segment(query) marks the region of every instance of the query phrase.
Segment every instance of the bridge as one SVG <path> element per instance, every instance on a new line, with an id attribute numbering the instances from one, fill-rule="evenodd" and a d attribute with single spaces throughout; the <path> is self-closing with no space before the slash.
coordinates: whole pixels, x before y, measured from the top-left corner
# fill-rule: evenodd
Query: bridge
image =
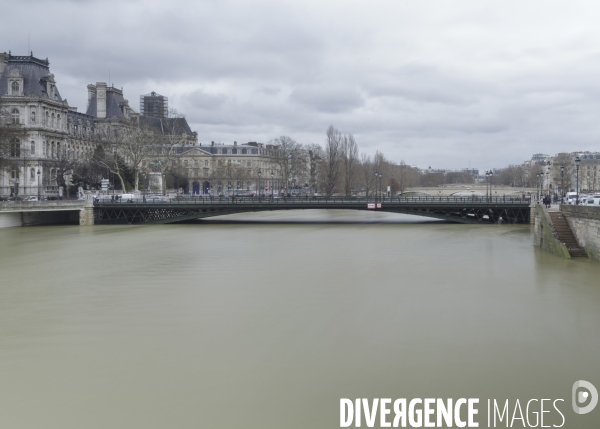
<path id="1" fill-rule="evenodd" d="M 388 197 L 379 200 L 360 198 L 338 197 L 303 197 L 273 198 L 240 197 L 230 198 L 188 197 L 184 196 L 163 201 L 145 201 L 138 199 L 132 202 L 94 201 L 94 224 L 163 224 L 239 213 L 284 210 L 312 210 L 316 209 L 337 210 L 359 210 L 407 214 L 435 218 L 457 223 L 480 224 L 506 223 L 515 224 L 530 224 L 530 200 L 510 197 L 491 197 L 487 198 L 467 197 Z"/>

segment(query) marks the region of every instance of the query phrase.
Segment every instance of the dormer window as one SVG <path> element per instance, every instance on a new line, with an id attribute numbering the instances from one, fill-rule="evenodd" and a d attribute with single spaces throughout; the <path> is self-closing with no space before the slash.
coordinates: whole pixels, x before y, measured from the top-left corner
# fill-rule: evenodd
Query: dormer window
<path id="1" fill-rule="evenodd" d="M 11 95 L 16 95 L 14 96 L 20 95 L 20 87 L 19 82 L 15 81 L 13 81 L 11 85 Z"/>

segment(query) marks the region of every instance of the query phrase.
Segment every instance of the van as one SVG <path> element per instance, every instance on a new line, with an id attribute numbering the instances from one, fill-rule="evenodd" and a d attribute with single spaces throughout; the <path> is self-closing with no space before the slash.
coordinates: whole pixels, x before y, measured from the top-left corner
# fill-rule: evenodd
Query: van
<path id="1" fill-rule="evenodd" d="M 567 192 L 565 198 L 565 202 L 568 204 L 576 204 L 577 197 L 577 193 L 575 192 Z"/>
<path id="2" fill-rule="evenodd" d="M 123 202 L 132 203 L 136 200 L 136 196 L 133 194 L 123 194 L 119 195 L 119 202 Z"/>
<path id="3" fill-rule="evenodd" d="M 600 194 L 595 194 L 597 195 L 591 195 L 587 198 L 586 205 L 589 206 L 600 206 Z"/>

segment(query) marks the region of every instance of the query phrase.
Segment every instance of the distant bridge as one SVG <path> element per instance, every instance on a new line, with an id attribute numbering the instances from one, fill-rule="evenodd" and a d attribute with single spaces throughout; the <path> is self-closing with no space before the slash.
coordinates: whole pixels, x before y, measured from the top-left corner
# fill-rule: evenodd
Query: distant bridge
<path id="1" fill-rule="evenodd" d="M 94 202 L 94 224 L 163 224 L 239 213 L 284 210 L 312 210 L 316 209 L 357 210 L 398 213 L 435 218 L 458 223 L 481 224 L 491 224 L 501 222 L 513 224 L 530 224 L 530 200 L 510 197 L 491 197 L 487 198 L 467 197 L 386 197 L 376 203 L 374 199 L 339 197 L 278 198 L 260 197 L 238 197 L 232 198 L 184 197 L 164 201 L 154 202 L 144 202 L 141 198 L 131 203 L 126 202 L 98 201 Z"/>

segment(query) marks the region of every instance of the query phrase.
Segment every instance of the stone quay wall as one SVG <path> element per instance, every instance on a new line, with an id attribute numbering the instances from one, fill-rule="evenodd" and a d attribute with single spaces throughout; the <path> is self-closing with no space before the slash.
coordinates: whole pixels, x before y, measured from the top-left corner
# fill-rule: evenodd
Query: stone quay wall
<path id="1" fill-rule="evenodd" d="M 592 206 L 563 205 L 560 206 L 560 210 L 564 215 L 568 222 L 576 238 L 578 243 L 581 247 L 585 248 L 590 258 L 600 261 L 600 207 Z"/>
<path id="2" fill-rule="evenodd" d="M 534 244 L 542 249 L 560 257 L 571 259 L 570 254 L 565 244 L 559 241 L 552 225 L 552 223 L 547 211 L 542 205 L 538 204 L 531 211 L 534 218 L 532 222 L 534 230 Z"/>

